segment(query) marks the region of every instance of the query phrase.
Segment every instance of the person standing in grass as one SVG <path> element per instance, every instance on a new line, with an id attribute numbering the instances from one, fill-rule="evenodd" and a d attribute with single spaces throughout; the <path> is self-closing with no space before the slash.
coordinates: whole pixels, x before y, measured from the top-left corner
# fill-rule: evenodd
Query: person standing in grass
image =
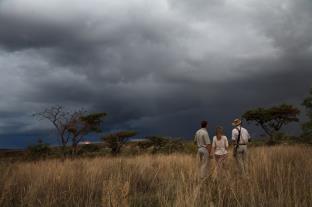
<path id="1" fill-rule="evenodd" d="M 227 137 L 224 134 L 224 132 L 222 127 L 217 127 L 216 130 L 216 136 L 213 137 L 212 148 L 212 150 L 214 154 L 216 162 L 217 169 L 217 173 L 220 173 L 220 170 L 223 168 L 225 160 L 226 160 L 228 152 L 227 151 L 229 145 Z"/>
<path id="2" fill-rule="evenodd" d="M 208 132 L 207 127 L 208 129 L 208 122 L 206 121 L 202 121 L 201 124 L 201 128 L 196 132 L 195 136 L 194 141 L 196 144 L 198 149 L 197 152 L 198 158 L 200 162 L 200 173 L 201 177 L 204 177 L 208 175 L 208 171 L 209 161 L 211 150 L 211 143 Z"/>
<path id="3" fill-rule="evenodd" d="M 240 173 L 245 174 L 246 172 L 247 151 L 247 145 L 250 140 L 250 136 L 248 130 L 242 127 L 242 121 L 239 119 L 235 119 L 232 124 L 232 125 L 234 128 L 232 131 L 232 140 L 234 145 L 233 154 L 235 158 L 240 171 Z"/>

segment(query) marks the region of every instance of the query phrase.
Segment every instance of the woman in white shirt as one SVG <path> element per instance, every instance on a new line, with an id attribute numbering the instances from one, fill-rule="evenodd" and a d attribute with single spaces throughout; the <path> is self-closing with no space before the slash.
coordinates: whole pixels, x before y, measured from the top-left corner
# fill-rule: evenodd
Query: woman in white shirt
<path id="1" fill-rule="evenodd" d="M 216 136 L 213 137 L 213 139 L 212 148 L 214 153 L 217 166 L 217 171 L 220 171 L 221 168 L 223 168 L 223 164 L 227 156 L 227 150 L 229 146 L 227 137 L 224 135 L 223 128 L 221 127 L 217 127 L 216 130 Z"/>

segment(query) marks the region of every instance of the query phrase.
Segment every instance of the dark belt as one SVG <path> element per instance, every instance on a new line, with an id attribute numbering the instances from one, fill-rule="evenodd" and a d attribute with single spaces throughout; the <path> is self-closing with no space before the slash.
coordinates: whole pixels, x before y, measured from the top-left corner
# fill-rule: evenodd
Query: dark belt
<path id="1" fill-rule="evenodd" d="M 238 144 L 239 145 L 248 145 L 246 144 Z M 237 147 L 237 143 L 236 145 Z"/>

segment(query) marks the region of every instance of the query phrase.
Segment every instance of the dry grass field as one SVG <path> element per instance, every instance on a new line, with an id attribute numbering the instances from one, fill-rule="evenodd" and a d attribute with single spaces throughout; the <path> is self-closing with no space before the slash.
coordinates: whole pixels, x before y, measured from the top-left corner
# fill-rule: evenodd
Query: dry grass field
<path id="1" fill-rule="evenodd" d="M 260 206 L 307 207 L 312 206 L 312 148 L 303 146 L 278 146 L 274 147 L 255 147 L 250 150 L 248 176 L 244 177 L 237 175 L 235 162 L 230 155 L 223 175 L 211 175 L 204 179 L 199 179 L 195 155 L 180 154 L 166 155 L 141 155 L 134 157 L 110 157 L 88 158 L 60 161 L 62 160 L 50 160 L 35 162 L 24 162 L 11 164 L 1 163 L 0 170 L 0 206 L 34 206 L 39 207 L 55 206 L 59 207 L 66 206 L 79 206 L 83 207 L 94 206 L 140 206 L 144 207 L 161 206 L 194 207 L 203 206 Z M 210 171 L 213 171 L 214 163 L 212 162 Z"/>

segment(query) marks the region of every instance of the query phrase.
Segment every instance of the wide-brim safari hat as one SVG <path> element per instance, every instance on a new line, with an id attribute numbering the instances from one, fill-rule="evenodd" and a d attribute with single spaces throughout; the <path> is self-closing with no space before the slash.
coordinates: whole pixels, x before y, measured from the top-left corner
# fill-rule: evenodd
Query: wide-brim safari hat
<path id="1" fill-rule="evenodd" d="M 241 120 L 237 118 L 237 119 L 234 120 L 232 124 L 234 126 L 238 126 L 242 124 L 242 121 Z"/>

